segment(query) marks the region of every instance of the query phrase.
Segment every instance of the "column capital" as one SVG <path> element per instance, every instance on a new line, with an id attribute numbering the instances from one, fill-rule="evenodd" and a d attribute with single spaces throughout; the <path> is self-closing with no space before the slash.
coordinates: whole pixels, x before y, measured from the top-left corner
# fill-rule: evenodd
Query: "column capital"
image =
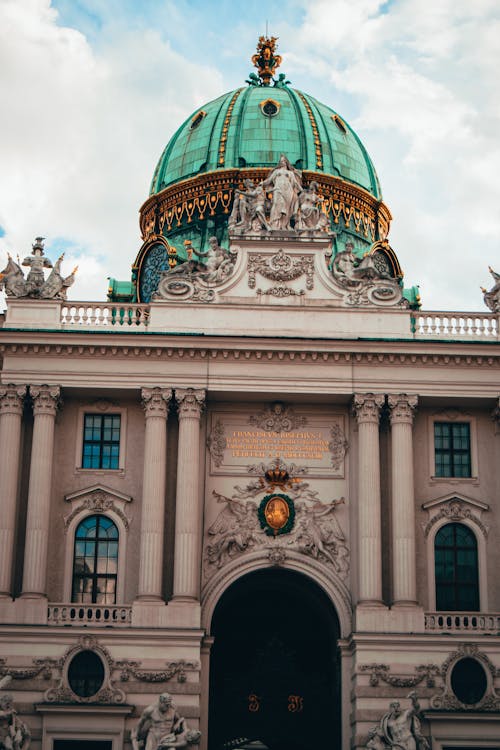
<path id="1" fill-rule="evenodd" d="M 33 402 L 33 411 L 35 416 L 45 414 L 55 416 L 57 410 L 61 403 L 59 386 L 51 386 L 45 384 L 41 385 L 30 385 L 30 392 Z"/>
<path id="2" fill-rule="evenodd" d="M 142 388 L 141 393 L 142 403 L 145 413 L 146 419 L 153 416 L 162 417 L 166 418 L 168 413 L 168 407 L 172 398 L 172 389 L 166 388 L 155 387 L 153 388 Z"/>
<path id="3" fill-rule="evenodd" d="M 21 415 L 22 413 L 24 399 L 26 395 L 26 386 L 20 386 L 12 384 L 7 384 L 4 386 L 0 387 L 0 414 L 10 414 Z"/>
<path id="4" fill-rule="evenodd" d="M 197 418 L 199 419 L 205 403 L 206 391 L 202 389 L 185 388 L 187 389 L 176 389 L 175 394 L 177 405 L 179 419 L 188 418 Z"/>
<path id="5" fill-rule="evenodd" d="M 354 394 L 353 403 L 353 412 L 359 424 L 364 423 L 378 423 L 380 419 L 380 412 L 385 400 L 384 394 L 364 393 L 366 394 Z"/>
<path id="6" fill-rule="evenodd" d="M 391 425 L 402 423 L 407 423 L 412 424 L 414 417 L 415 411 L 418 401 L 418 396 L 405 394 L 388 394 L 388 403 Z"/>

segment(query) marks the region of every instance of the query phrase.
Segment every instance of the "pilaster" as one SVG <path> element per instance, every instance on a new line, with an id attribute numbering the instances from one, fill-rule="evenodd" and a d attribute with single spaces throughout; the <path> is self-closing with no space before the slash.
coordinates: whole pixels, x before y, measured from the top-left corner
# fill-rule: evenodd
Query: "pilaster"
<path id="1" fill-rule="evenodd" d="M 24 565 L 22 593 L 24 597 L 40 598 L 46 596 L 46 578 L 53 460 L 55 419 L 60 400 L 60 390 L 58 386 L 39 385 L 30 387 L 30 392 L 33 402 L 34 421 L 29 486 Z"/>
<path id="2" fill-rule="evenodd" d="M 0 515 L 0 597 L 10 597 L 11 590 L 17 498 L 18 492 L 19 470 L 21 439 L 21 428 L 24 398 L 26 394 L 26 386 L 20 386 L 9 384 L 0 388 L 0 494 L 2 511 Z"/>

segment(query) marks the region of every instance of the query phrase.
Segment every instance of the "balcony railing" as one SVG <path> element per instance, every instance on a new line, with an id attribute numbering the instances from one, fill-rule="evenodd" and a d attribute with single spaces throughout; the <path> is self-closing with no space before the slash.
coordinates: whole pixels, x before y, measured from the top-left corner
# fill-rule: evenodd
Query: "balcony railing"
<path id="1" fill-rule="evenodd" d="M 48 625 L 81 625 L 104 626 L 119 626 L 123 627 L 130 626 L 131 620 L 132 607 L 125 605 L 114 605 L 110 606 L 106 605 L 88 604 L 50 604 L 48 608 Z"/>
<path id="2" fill-rule="evenodd" d="M 68 304 L 61 307 L 61 321 L 62 327 L 100 328 L 109 329 L 129 328 L 146 329 L 149 323 L 150 309 L 148 305 L 134 304 L 126 304 L 122 305 L 106 303 L 77 302 L 72 305 Z"/>
<path id="3" fill-rule="evenodd" d="M 496 634 L 500 634 L 500 613 L 448 612 L 429 612 L 425 614 L 425 629 L 430 631 L 441 632 L 458 632 L 462 633 L 469 632 L 476 632 Z"/>
<path id="4" fill-rule="evenodd" d="M 458 340 L 477 340 L 496 341 L 499 337 L 499 319 L 497 315 L 476 313 L 444 312 L 423 312 L 414 316 L 415 338 L 422 339 L 437 338 Z"/>

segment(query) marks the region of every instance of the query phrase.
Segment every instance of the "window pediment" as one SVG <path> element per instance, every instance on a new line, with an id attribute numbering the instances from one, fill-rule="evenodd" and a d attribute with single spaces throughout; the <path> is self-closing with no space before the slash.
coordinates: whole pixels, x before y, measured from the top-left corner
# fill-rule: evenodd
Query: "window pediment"
<path id="1" fill-rule="evenodd" d="M 482 514 L 490 510 L 489 504 L 455 493 L 451 493 L 439 498 L 426 502 L 421 505 L 422 509 L 428 512 L 429 516 L 428 521 L 422 525 L 425 536 L 428 536 L 433 527 L 441 521 L 457 521 L 468 520 L 477 526 L 484 536 L 487 537 L 489 528 L 482 520 Z"/>
<path id="2" fill-rule="evenodd" d="M 126 530 L 128 530 L 130 522 L 125 510 L 128 503 L 132 502 L 133 498 L 116 490 L 100 484 L 96 484 L 69 494 L 65 496 L 65 501 L 71 503 L 71 512 L 64 517 L 65 528 L 67 531 L 71 523 L 76 516 L 85 511 L 100 513 L 113 512 L 120 518 Z"/>

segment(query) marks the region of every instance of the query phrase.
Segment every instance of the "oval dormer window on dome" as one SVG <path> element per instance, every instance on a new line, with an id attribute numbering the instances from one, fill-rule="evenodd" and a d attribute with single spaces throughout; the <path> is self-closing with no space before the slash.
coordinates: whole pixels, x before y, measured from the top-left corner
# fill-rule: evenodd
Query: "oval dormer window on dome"
<path id="1" fill-rule="evenodd" d="M 201 110 L 195 114 L 191 120 L 190 129 L 194 129 L 194 128 L 198 127 L 201 122 L 206 115 L 207 113 L 203 110 Z"/>
<path id="2" fill-rule="evenodd" d="M 267 117 L 273 117 L 277 115 L 280 109 L 280 104 L 276 101 L 272 99 L 268 99 L 261 102 L 259 106 L 263 114 Z"/>
<path id="3" fill-rule="evenodd" d="M 347 128 L 343 120 L 337 114 L 333 114 L 331 117 L 332 119 L 335 123 L 340 131 L 345 135 L 347 134 Z"/>

